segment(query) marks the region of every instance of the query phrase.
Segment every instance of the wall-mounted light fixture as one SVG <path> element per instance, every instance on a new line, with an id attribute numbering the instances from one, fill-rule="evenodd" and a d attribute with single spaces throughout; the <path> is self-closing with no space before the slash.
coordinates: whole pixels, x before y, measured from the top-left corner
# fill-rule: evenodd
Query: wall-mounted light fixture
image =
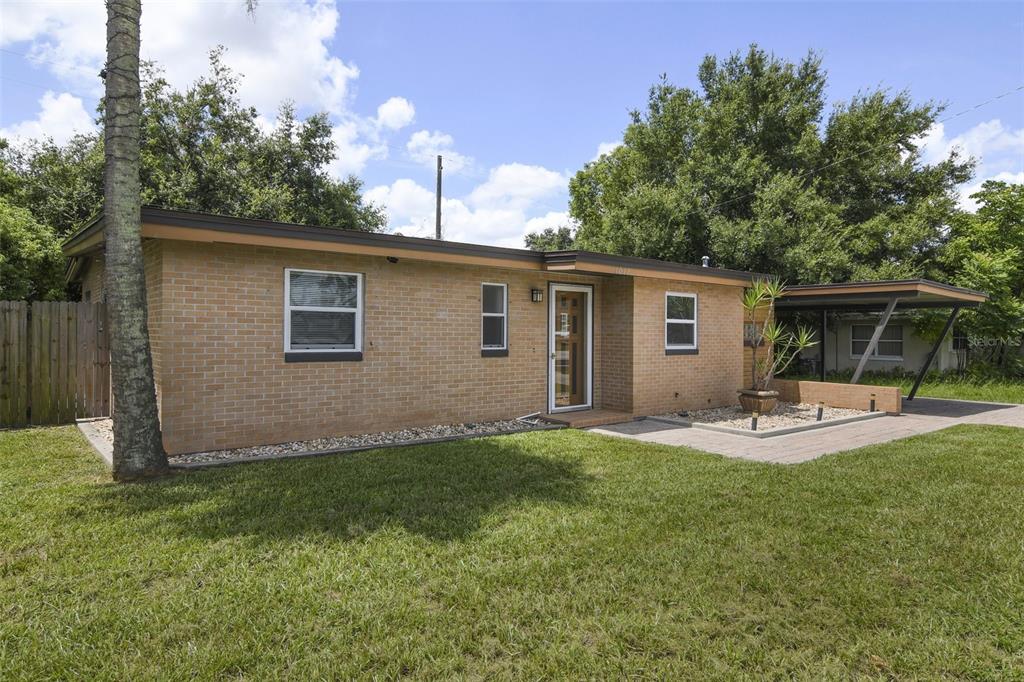
<path id="1" fill-rule="evenodd" d="M 531 301 L 535 303 L 539 303 L 543 301 L 543 291 L 540 289 L 533 288 L 535 289 L 531 289 Z"/>
<path id="2" fill-rule="evenodd" d="M 399 260 L 397 257 L 389 256 L 386 259 L 388 262 L 393 264 L 398 262 Z"/>

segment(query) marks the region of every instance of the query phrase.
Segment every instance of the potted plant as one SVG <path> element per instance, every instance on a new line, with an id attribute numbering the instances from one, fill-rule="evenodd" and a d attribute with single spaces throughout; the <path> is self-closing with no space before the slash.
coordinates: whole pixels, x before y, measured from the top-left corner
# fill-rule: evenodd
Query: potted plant
<path id="1" fill-rule="evenodd" d="M 774 302 L 785 292 L 785 286 L 776 279 L 762 280 L 758 279 L 744 292 L 743 303 L 747 324 L 747 338 L 752 348 L 750 388 L 739 390 L 739 400 L 744 412 L 770 413 L 777 404 L 778 392 L 769 388 L 775 375 L 785 370 L 802 351 L 815 345 L 814 334 L 808 327 L 800 326 L 795 332 L 786 329 L 774 319 Z"/>

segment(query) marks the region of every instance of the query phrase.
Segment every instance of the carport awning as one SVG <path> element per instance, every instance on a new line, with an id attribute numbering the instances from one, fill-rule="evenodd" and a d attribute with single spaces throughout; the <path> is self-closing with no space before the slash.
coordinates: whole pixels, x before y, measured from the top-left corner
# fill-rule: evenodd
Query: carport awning
<path id="1" fill-rule="evenodd" d="M 893 299 L 897 300 L 895 309 L 975 307 L 989 298 L 985 293 L 928 280 L 916 279 L 813 285 L 787 286 L 784 294 L 776 303 L 776 310 L 831 310 L 835 311 L 884 310 Z"/>
<path id="2" fill-rule="evenodd" d="M 784 294 L 774 305 L 777 311 L 821 311 L 820 327 L 821 381 L 825 381 L 825 349 L 827 312 L 868 311 L 881 311 L 878 323 L 851 379 L 851 383 L 858 383 L 868 360 L 872 355 L 893 312 L 898 309 L 951 308 L 951 312 L 939 337 L 932 348 L 916 379 L 907 400 L 913 399 L 944 338 L 949 332 L 961 308 L 978 306 L 989 298 L 986 293 L 923 279 L 788 286 Z"/>

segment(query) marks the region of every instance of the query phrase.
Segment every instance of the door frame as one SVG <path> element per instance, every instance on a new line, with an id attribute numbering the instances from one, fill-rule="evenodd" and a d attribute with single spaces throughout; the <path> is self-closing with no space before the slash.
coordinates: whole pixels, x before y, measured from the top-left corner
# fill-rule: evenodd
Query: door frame
<path id="1" fill-rule="evenodd" d="M 594 285 L 589 285 L 548 282 L 548 413 L 564 412 L 589 409 L 593 408 L 593 361 L 594 353 L 593 332 L 594 326 L 593 311 Z M 586 399 L 583 404 L 564 407 L 555 407 L 555 308 L 556 294 L 558 290 L 580 292 L 585 294 L 587 320 L 586 329 L 586 375 L 587 379 L 586 394 Z"/>

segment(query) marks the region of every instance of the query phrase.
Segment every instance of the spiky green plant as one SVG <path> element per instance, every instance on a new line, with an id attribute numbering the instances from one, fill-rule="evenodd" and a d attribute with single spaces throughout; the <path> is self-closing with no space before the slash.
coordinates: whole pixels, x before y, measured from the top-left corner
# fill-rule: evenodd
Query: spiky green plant
<path id="1" fill-rule="evenodd" d="M 776 279 L 757 279 L 744 291 L 743 305 L 752 334 L 751 390 L 767 390 L 773 377 L 785 370 L 802 351 L 817 344 L 812 330 L 805 326 L 799 326 L 794 332 L 777 322 L 774 316 L 774 302 L 785 293 L 785 285 Z M 757 316 L 763 310 L 765 314 L 764 319 L 758 323 Z M 764 345 L 764 357 L 759 357 L 759 350 Z"/>

